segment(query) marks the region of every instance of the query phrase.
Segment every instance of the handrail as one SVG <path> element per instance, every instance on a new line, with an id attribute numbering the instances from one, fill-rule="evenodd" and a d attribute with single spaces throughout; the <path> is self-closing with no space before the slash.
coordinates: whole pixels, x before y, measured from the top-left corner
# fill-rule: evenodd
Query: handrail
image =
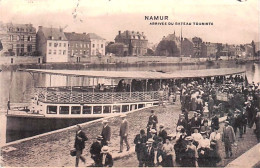
<path id="1" fill-rule="evenodd" d="M 38 95 L 38 100 L 42 102 L 59 103 L 103 103 L 124 102 L 133 102 L 150 101 L 154 101 L 159 100 L 160 96 L 160 95 L 158 91 L 140 92 L 89 92 L 75 92 L 53 91 L 49 91 L 43 88 L 41 89 L 37 88 L 36 91 L 37 97 Z M 168 98 L 168 93 L 164 91 L 162 96 L 163 96 L 162 100 L 167 100 Z"/>

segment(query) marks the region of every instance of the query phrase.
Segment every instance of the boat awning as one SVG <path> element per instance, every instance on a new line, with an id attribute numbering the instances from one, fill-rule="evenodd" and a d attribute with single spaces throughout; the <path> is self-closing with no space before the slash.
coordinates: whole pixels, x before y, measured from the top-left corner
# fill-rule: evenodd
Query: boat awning
<path id="1" fill-rule="evenodd" d="M 214 69 L 192 70 L 186 70 L 170 72 L 147 71 L 103 71 L 81 70 L 59 70 L 37 69 L 23 69 L 19 70 L 22 71 L 34 73 L 38 73 L 54 75 L 72 76 L 77 77 L 84 77 L 99 78 L 116 79 L 120 78 L 121 79 L 176 79 L 187 78 L 206 77 L 221 76 L 239 74 L 245 73 L 245 70 L 241 69 L 229 68 L 224 68 L 220 69 Z"/>

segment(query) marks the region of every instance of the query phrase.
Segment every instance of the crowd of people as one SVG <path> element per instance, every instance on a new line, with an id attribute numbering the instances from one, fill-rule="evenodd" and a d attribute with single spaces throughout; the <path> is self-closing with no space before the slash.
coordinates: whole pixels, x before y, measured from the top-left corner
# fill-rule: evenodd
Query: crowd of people
<path id="1" fill-rule="evenodd" d="M 148 120 L 147 127 L 141 130 L 134 138 L 135 150 L 140 167 L 151 167 L 155 166 L 172 167 L 176 166 L 189 167 L 215 167 L 224 158 L 220 158 L 219 149 L 222 140 L 225 150 L 226 158 L 233 156 L 232 145 L 236 145 L 237 138 L 237 130 L 239 130 L 239 138 L 242 138 L 246 131 L 247 127 L 251 128 L 255 126 L 255 133 L 260 143 L 260 123 L 259 100 L 256 95 L 259 94 L 259 83 L 246 86 L 242 77 L 238 76 L 231 78 L 216 78 L 214 83 L 197 80 L 190 81 L 180 85 L 179 89 L 181 108 L 182 112 L 179 117 L 175 130 L 168 134 L 162 121 L 159 125 L 158 117 L 152 109 L 151 114 Z M 105 166 L 113 166 L 113 160 L 112 156 L 109 152 L 109 147 L 111 135 L 111 129 L 108 124 L 108 120 L 103 120 L 104 125 L 101 133 L 92 144 L 90 150 L 91 157 L 94 161 L 96 166 L 100 167 Z M 124 143 L 125 143 L 127 152 L 131 149 L 128 141 L 129 125 L 125 114 L 121 115 L 122 120 L 119 133 L 120 139 L 120 144 L 119 153 L 123 152 Z M 75 147 L 77 149 L 76 158 L 76 166 L 78 166 L 79 159 L 83 160 L 81 155 L 84 148 L 83 143 L 87 138 L 83 136 L 80 127 L 76 134 Z M 228 102 L 219 103 L 216 93 L 220 91 L 228 95 Z M 224 128 L 220 129 L 219 118 L 225 114 L 227 115 Z M 77 147 L 78 142 L 82 142 L 81 148 Z M 219 109 L 220 103 L 224 109 Z"/>

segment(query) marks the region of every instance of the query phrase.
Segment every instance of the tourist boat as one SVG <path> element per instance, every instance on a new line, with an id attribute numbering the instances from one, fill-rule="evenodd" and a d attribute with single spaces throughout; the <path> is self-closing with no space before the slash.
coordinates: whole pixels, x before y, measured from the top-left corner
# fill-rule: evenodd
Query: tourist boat
<path id="1" fill-rule="evenodd" d="M 157 82 L 157 88 L 162 88 L 164 80 L 190 79 L 198 77 L 202 78 L 238 74 L 244 73 L 246 71 L 239 69 L 228 69 L 187 70 L 174 72 L 142 71 L 98 71 L 76 70 L 58 70 L 36 69 L 28 69 L 20 70 L 30 73 L 33 77 L 33 79 L 37 78 L 37 75 L 45 74 L 45 83 L 49 83 L 49 86 L 39 87 L 34 87 L 35 91 L 31 103 L 28 107 L 17 110 L 8 110 L 7 117 L 7 129 L 10 131 L 16 131 L 20 130 L 27 131 L 33 131 L 37 130 L 41 131 L 45 130 L 46 131 L 58 129 L 99 118 L 116 115 L 154 106 L 158 105 L 159 101 L 167 101 L 169 96 L 168 92 L 156 89 L 149 88 L 149 82 L 152 81 Z M 128 88 L 122 90 L 118 90 L 119 84 L 123 79 L 126 87 Z M 78 81 L 81 85 L 73 85 L 73 79 Z M 137 85 L 138 82 L 140 87 L 136 89 L 133 85 Z M 65 86 L 60 86 L 63 80 Z M 59 75 L 62 79 L 56 80 Z M 98 85 L 103 83 L 105 85 Z"/>

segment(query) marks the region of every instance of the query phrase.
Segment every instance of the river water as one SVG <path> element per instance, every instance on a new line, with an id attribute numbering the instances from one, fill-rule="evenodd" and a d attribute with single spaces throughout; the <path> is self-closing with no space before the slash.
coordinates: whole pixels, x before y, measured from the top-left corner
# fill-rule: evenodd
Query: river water
<path id="1" fill-rule="evenodd" d="M 35 75 L 34 77 L 30 74 L 26 72 L 16 71 L 2 71 L 0 74 L 0 106 L 0 118 L 1 122 L 0 126 L 1 130 L 0 139 L 1 139 L 0 143 L 4 144 L 6 140 L 6 118 L 5 116 L 8 98 L 10 97 L 11 103 L 28 103 L 33 95 L 33 89 L 36 85 L 37 87 L 42 86 L 49 86 L 48 76 L 44 75 Z M 108 70 L 106 71 L 112 70 L 123 71 L 140 70 L 138 71 L 145 70 L 171 71 L 182 70 L 204 69 L 223 68 L 232 68 L 245 69 L 248 80 L 251 83 L 253 80 L 255 83 L 260 82 L 260 64 L 249 63 L 241 65 L 235 64 L 235 62 L 220 62 L 211 66 L 207 65 L 156 65 L 148 66 L 150 65 L 123 66 L 119 66 L 101 67 L 103 66 L 93 68 L 89 68 L 86 70 Z M 76 78 L 73 82 L 74 85 L 80 85 L 79 81 Z M 55 84 L 55 80 L 51 82 Z"/>

